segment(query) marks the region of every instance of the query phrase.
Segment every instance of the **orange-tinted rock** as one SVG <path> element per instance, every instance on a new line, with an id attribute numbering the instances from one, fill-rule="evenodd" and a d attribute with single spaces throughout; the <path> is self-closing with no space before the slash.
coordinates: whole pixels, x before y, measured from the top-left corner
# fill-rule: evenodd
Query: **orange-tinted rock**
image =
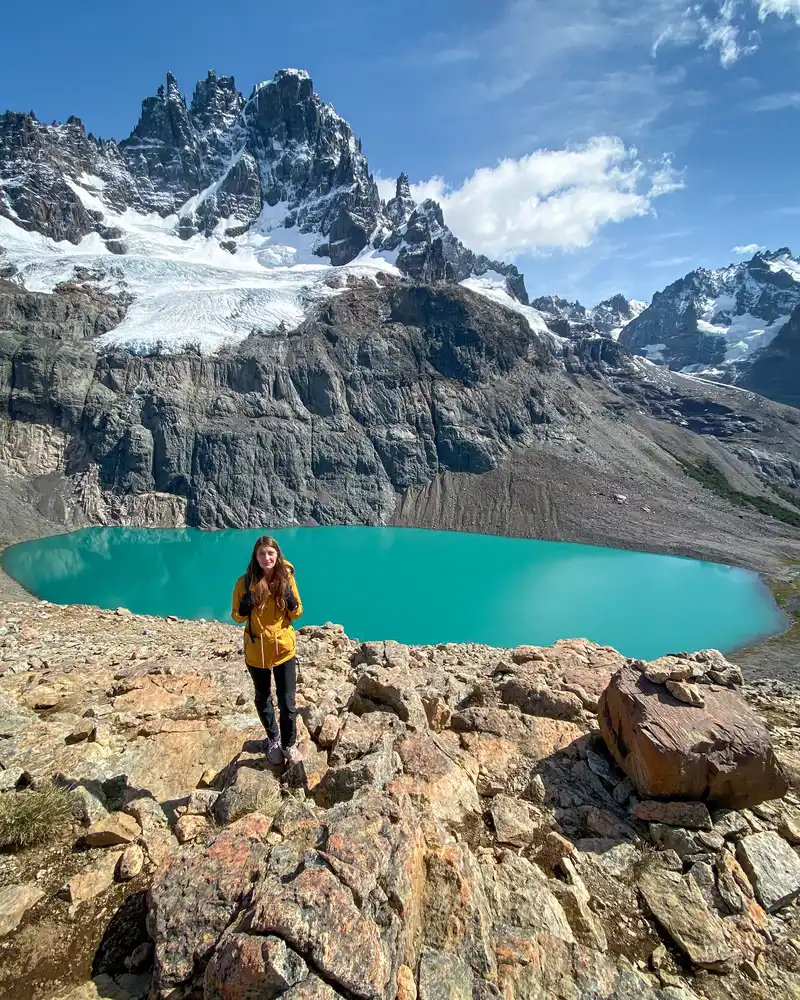
<path id="1" fill-rule="evenodd" d="M 352 895 L 327 868 L 313 867 L 305 870 L 289 883 L 271 881 L 260 885 L 256 893 L 254 903 L 247 916 L 247 930 L 258 935 L 275 935 L 302 954 L 329 979 L 360 997 L 378 998 L 382 996 L 390 975 L 389 963 L 376 925 L 363 917 L 354 904 Z"/>
<path id="2" fill-rule="evenodd" d="M 769 735 L 763 724 L 736 692 L 726 688 L 706 687 L 704 707 L 686 705 L 677 700 L 662 686 L 651 682 L 634 668 L 626 667 L 617 673 L 602 696 L 599 709 L 600 728 L 607 746 L 618 764 L 632 779 L 640 795 L 645 798 L 684 798 L 739 809 L 783 796 L 789 787 L 773 751 Z"/>

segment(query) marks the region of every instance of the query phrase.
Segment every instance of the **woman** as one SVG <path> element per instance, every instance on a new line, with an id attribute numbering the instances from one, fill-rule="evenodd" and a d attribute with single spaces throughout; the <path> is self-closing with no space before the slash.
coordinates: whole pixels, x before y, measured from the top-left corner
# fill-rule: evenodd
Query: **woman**
<path id="1" fill-rule="evenodd" d="M 294 575 L 294 567 L 284 559 L 277 541 L 272 536 L 262 536 L 256 541 L 246 574 L 237 580 L 232 598 L 232 618 L 238 622 L 247 622 L 244 637 L 245 661 L 255 687 L 255 707 L 267 734 L 267 758 L 272 763 L 298 764 L 302 758 L 296 746 L 296 714 L 295 699 L 296 677 L 296 636 L 292 623 L 302 615 L 302 607 Z M 271 687 L 273 673 L 278 698 L 280 717 L 280 738 L 275 718 Z"/>

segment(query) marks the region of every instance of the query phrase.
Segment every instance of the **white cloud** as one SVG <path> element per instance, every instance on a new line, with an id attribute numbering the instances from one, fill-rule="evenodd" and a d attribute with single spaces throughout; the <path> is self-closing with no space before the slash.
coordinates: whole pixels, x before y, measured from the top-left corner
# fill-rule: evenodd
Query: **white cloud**
<path id="1" fill-rule="evenodd" d="M 651 174 L 649 195 L 651 199 L 675 192 L 684 188 L 683 172 L 676 170 L 669 157 L 664 157 L 659 167 Z"/>
<path id="2" fill-rule="evenodd" d="M 712 19 L 705 15 L 701 14 L 698 21 L 702 47 L 706 50 L 718 49 L 721 65 L 726 68 L 734 63 L 743 55 L 755 50 L 754 46 L 741 45 L 739 27 L 734 22 L 739 13 L 739 7 L 738 0 L 725 0 L 721 7 L 717 16 Z"/>
<path id="3" fill-rule="evenodd" d="M 429 196 L 440 202 L 450 229 L 470 248 L 494 257 L 509 258 L 539 249 L 570 249 L 589 245 L 602 226 L 651 213 L 654 199 L 684 186 L 681 178 L 667 159 L 648 170 L 634 148 L 627 148 L 617 137 L 597 136 L 584 145 L 569 150 L 540 150 L 517 159 L 505 159 L 492 168 L 480 168 L 457 188 L 449 187 L 440 176 L 412 186 L 412 194 L 418 202 Z"/>
<path id="4" fill-rule="evenodd" d="M 754 0 L 758 5 L 759 18 L 763 21 L 771 14 L 781 17 L 794 17 L 800 26 L 800 0 Z"/>
<path id="5" fill-rule="evenodd" d="M 377 173 L 374 178 L 381 198 L 385 201 L 387 201 L 394 197 L 396 193 L 396 186 L 397 182 L 396 178 L 387 178 Z"/>
<path id="6" fill-rule="evenodd" d="M 738 255 L 745 256 L 752 256 L 756 253 L 765 249 L 765 247 L 754 243 L 752 244 L 737 246 L 733 247 L 731 252 Z"/>
<path id="7" fill-rule="evenodd" d="M 776 92 L 776 93 L 765 95 L 750 102 L 746 106 L 749 110 L 758 112 L 783 110 L 790 108 L 800 108 L 800 92 Z"/>
<path id="8" fill-rule="evenodd" d="M 757 51 L 761 41 L 757 32 L 745 29 L 748 18 L 752 18 L 754 7 L 763 23 L 772 15 L 782 18 L 793 17 L 800 27 L 800 0 L 704 0 L 686 7 L 678 17 L 669 18 L 657 37 L 653 47 L 653 55 L 665 44 L 683 45 L 698 44 L 705 50 L 717 50 L 722 66 L 728 68 L 742 57 Z"/>

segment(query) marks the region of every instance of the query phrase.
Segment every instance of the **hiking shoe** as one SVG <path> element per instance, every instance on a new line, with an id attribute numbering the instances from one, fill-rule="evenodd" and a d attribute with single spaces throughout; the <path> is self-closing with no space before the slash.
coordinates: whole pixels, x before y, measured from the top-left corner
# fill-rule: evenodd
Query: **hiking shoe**
<path id="1" fill-rule="evenodd" d="M 284 756 L 280 741 L 279 739 L 274 739 L 268 738 L 266 741 L 266 755 L 269 762 L 274 765 L 278 765 L 283 762 Z"/>
<path id="2" fill-rule="evenodd" d="M 299 749 L 294 745 L 283 749 L 283 757 L 287 765 L 292 766 L 301 763 L 303 759 Z"/>

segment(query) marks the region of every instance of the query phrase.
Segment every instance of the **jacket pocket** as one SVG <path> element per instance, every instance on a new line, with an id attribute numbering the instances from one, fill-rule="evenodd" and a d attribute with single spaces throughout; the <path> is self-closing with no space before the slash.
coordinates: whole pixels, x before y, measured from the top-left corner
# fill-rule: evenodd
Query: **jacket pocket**
<path id="1" fill-rule="evenodd" d="M 252 636 L 248 633 L 244 634 L 244 650 L 245 662 L 251 666 L 259 666 L 266 665 L 268 661 L 262 664 L 262 645 L 261 641 L 262 637 L 259 633 Z"/>
<path id="2" fill-rule="evenodd" d="M 276 631 L 273 647 L 275 658 L 275 662 L 288 660 L 294 655 L 296 648 L 295 631 L 290 627 L 284 627 Z"/>

